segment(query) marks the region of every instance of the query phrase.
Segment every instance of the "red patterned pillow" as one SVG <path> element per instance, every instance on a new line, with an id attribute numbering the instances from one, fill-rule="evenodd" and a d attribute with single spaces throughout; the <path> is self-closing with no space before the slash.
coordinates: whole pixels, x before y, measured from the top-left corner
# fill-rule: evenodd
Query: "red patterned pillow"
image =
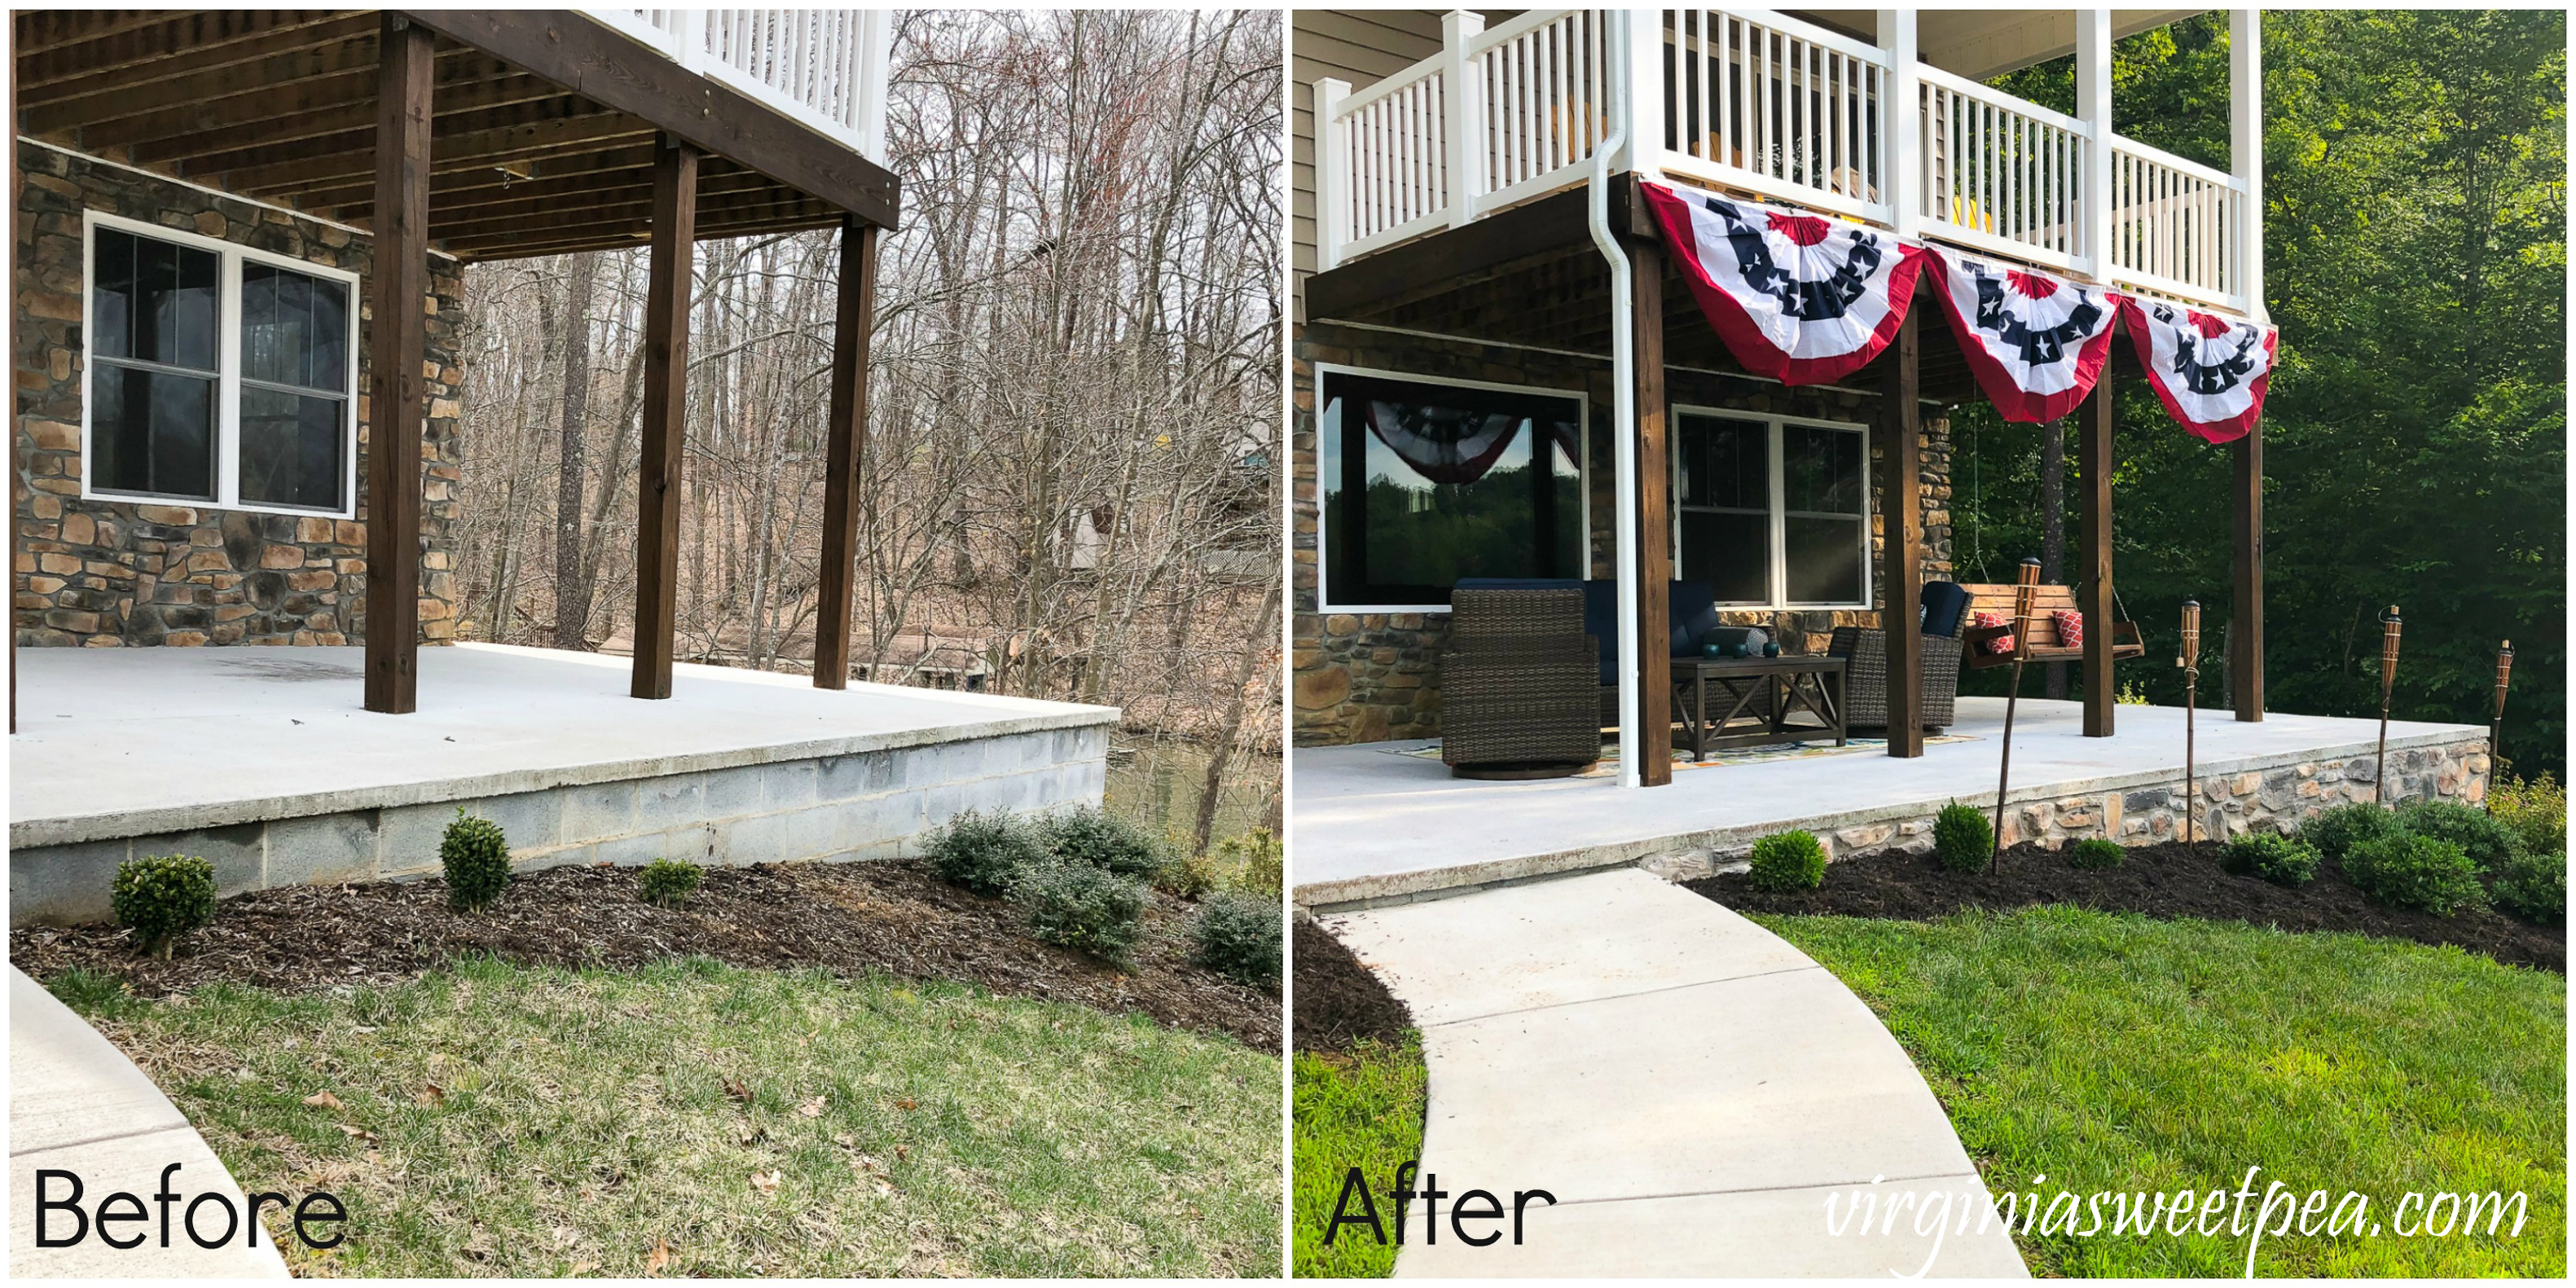
<path id="1" fill-rule="evenodd" d="M 2015 640 L 2011 632 L 1985 641 L 1983 647 L 1988 653 L 1996 655 L 2008 655 L 2014 650 Z M 1973 616 L 1973 624 L 1980 628 L 2004 627 L 2010 625 L 2009 619 L 2003 615 L 1989 611 L 1976 611 Z"/>
<path id="2" fill-rule="evenodd" d="M 2061 646 L 2069 648 L 2079 647 L 2083 644 L 2084 627 L 2082 613 L 2070 610 L 2055 610 L 2050 613 Z"/>

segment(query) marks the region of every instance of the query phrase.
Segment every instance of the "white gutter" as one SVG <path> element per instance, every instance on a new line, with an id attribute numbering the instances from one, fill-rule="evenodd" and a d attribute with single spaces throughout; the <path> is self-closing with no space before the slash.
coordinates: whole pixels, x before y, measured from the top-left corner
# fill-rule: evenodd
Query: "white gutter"
<path id="1" fill-rule="evenodd" d="M 1628 59 L 1613 56 L 1604 60 L 1613 71 L 1610 87 L 1611 131 L 1593 152 L 1587 218 L 1594 243 L 1608 262 L 1611 278 L 1611 354 L 1614 384 L 1614 450 L 1617 613 L 1616 630 L 1619 701 L 1619 782 L 1622 787 L 1642 787 L 1639 759 L 1639 689 L 1640 643 L 1637 632 L 1641 546 L 1639 526 L 1632 268 L 1609 226 L 1608 195 L 1612 159 L 1627 146 L 1631 113 Z M 1624 9 L 1609 12 L 1608 48 L 1626 52 L 1629 15 Z"/>

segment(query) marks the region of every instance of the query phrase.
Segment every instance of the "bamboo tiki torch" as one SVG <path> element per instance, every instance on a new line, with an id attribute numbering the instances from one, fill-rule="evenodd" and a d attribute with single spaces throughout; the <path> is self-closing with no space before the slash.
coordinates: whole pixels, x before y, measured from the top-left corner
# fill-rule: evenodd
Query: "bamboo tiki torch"
<path id="1" fill-rule="evenodd" d="M 2495 777 L 2502 772 L 2503 762 L 2500 753 L 2500 738 L 2501 720 L 2505 709 L 2514 649 L 2509 639 L 2502 642 L 2496 664 L 2494 712 L 2491 723 L 2490 742 L 2490 760 L 2488 805 L 2491 813 L 2493 796 L 2492 789 Z"/>
<path id="2" fill-rule="evenodd" d="M 2385 754 L 2386 730 L 2393 691 L 2393 680 L 2399 653 L 2402 624 L 2398 606 L 2392 604 L 2380 618 L 2383 628 L 2382 675 L 2382 700 L 2375 774 L 2375 803 L 2385 804 Z"/>
<path id="3" fill-rule="evenodd" d="M 2196 702 L 2197 661 L 2200 648 L 2200 606 L 2196 600 L 2187 600 L 2182 604 L 2180 630 L 2181 650 L 2175 664 L 2184 670 L 2186 682 L 2186 760 L 2184 786 L 2185 840 L 2187 851 L 2195 845 L 2194 823 L 2197 811 L 2195 714 Z"/>
<path id="4" fill-rule="evenodd" d="M 1990 857 L 1989 871 L 1998 863 L 2005 828 L 2012 733 L 2017 709 L 2018 694 L 2027 651 L 2034 594 L 2041 571 L 2040 561 L 2033 557 L 2023 559 L 2019 567 L 2015 596 L 2013 660 L 2007 701 L 1994 829 L 1994 849 Z"/>

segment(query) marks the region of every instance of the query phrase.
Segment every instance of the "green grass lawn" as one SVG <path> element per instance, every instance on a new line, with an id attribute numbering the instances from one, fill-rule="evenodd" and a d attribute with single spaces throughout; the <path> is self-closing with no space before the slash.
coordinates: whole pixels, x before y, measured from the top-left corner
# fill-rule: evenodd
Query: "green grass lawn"
<path id="1" fill-rule="evenodd" d="M 1418 1160 L 1426 1109 L 1425 1069 L 1417 1037 L 1409 1037 L 1400 1047 L 1365 1041 L 1348 1055 L 1297 1054 L 1293 1061 L 1293 1168 L 1292 1239 L 1296 1277 L 1384 1277 L 1391 1272 L 1397 1249 L 1391 1242 L 1381 1246 L 1366 1230 L 1344 1224 L 1331 1247 L 1323 1247 L 1323 1236 L 1350 1167 L 1362 1167 L 1392 1239 L 1394 1214 L 1383 1197 L 1399 1165 Z"/>
<path id="2" fill-rule="evenodd" d="M 324 1258 L 287 1245 L 298 1272 L 377 1275 L 1058 1276 L 1274 1276 L 1279 1269 L 1279 1061 L 1234 1042 L 1062 1003 L 996 997 L 964 986 L 736 969 L 697 959 L 626 971 L 566 972 L 473 961 L 398 987 L 291 996 L 221 985 L 165 1002 L 138 1001 L 97 976 L 56 981 L 58 992 L 155 1077 L 248 1190 L 333 1191 L 350 1206 L 349 1242 Z"/>
<path id="3" fill-rule="evenodd" d="M 1926 1076 L 1993 1190 L 2097 1191 L 2237 1190 L 2249 1165 L 2299 1191 L 2361 1192 L 2378 1222 L 2406 1192 L 2526 1192 L 2529 1216 L 2519 1238 L 2283 1237 L 2262 1242 L 2256 1273 L 2278 1276 L 2561 1276 L 2565 1267 L 2565 978 L 2499 966 L 2487 958 L 2405 942 L 2044 908 L 1917 923 L 1787 915 L 1755 918 L 1833 971 L 1874 1008 Z M 2232 1236 L 2110 1237 L 2021 1239 L 2034 1273 L 2079 1276 L 2226 1276 L 2243 1274 L 2247 1241 Z"/>

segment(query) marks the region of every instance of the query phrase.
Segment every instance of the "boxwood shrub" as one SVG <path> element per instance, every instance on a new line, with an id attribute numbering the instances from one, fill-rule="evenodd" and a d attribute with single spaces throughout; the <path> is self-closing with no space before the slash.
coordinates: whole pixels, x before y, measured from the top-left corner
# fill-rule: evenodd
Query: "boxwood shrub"
<path id="1" fill-rule="evenodd" d="M 2427 801 L 2410 804 L 2397 811 L 2397 819 L 2410 832 L 2454 843 L 2484 871 L 2500 870 L 2518 847 L 2514 831 L 2482 810 L 2452 801 Z"/>
<path id="2" fill-rule="evenodd" d="M 2491 891 L 2495 903 L 2524 918 L 2542 924 L 2562 924 L 2564 920 L 2566 872 L 2566 856 L 2563 850 L 2540 853 L 2517 853 L 2497 872 Z"/>
<path id="3" fill-rule="evenodd" d="M 1985 870 L 1993 856 L 1994 833 L 1983 811 L 1953 800 L 1936 815 L 1933 831 L 1935 857 L 1940 865 L 1953 871 L 1974 872 Z"/>
<path id="4" fill-rule="evenodd" d="M 2303 885 L 2314 877 L 2322 857 L 2316 847 L 2292 836 L 2276 833 L 2249 832 L 2230 839 L 2222 853 L 2222 866 L 2230 872 L 2258 877 L 2274 884 L 2289 887 Z"/>
<path id="5" fill-rule="evenodd" d="M 2486 895 L 2478 879 L 2480 867 L 2454 842 L 2401 830 L 2357 844 L 2342 860 L 2345 875 L 2355 887 L 2383 903 L 2447 916 L 2461 909 L 2483 905 Z"/>
<path id="6" fill-rule="evenodd" d="M 1023 871 L 1044 861 L 1046 855 L 1026 822 L 1007 812 L 969 810 L 956 816 L 930 835 L 924 850 L 930 867 L 943 879 L 978 894 L 994 896 L 1007 895 Z"/>
<path id="7" fill-rule="evenodd" d="M 2375 804 L 2355 802 L 2327 808 L 2300 828 L 2300 836 L 2326 855 L 2341 859 L 2359 844 L 2403 829 L 2395 814 Z"/>
<path id="8" fill-rule="evenodd" d="M 1817 838 L 1805 830 L 1790 830 L 1760 838 L 1751 849 L 1749 881 L 1757 890 L 1782 891 L 1813 889 L 1820 885 L 1827 867 L 1827 859 Z"/>
<path id="9" fill-rule="evenodd" d="M 646 901 L 667 908 L 677 908 L 686 903 L 702 885 L 704 869 L 693 862 L 660 858 L 643 868 L 639 875 L 640 892 Z"/>
<path id="10" fill-rule="evenodd" d="M 1266 900 L 1246 894 L 1227 892 L 1208 898 L 1192 924 L 1193 962 L 1250 986 L 1275 990 L 1278 986 L 1282 960 L 1282 918 L 1276 897 Z"/>
<path id="11" fill-rule="evenodd" d="M 1141 882 L 1085 863 L 1048 860 L 1023 869 L 1010 894 L 1022 910 L 1031 933 L 1038 939 L 1124 965 L 1136 936 L 1146 895 Z"/>
<path id="12" fill-rule="evenodd" d="M 118 923 L 128 928 L 145 951 L 167 960 L 180 937 L 211 922 L 214 910 L 215 884 L 212 862 L 202 857 L 174 854 L 130 859 L 119 865 L 111 890 L 111 910 Z"/>
<path id="13" fill-rule="evenodd" d="M 1036 825 L 1040 843 L 1056 859 L 1128 877 L 1148 878 L 1167 863 L 1166 845 L 1141 825 L 1101 808 L 1088 806 L 1043 816 Z"/>
<path id="14" fill-rule="evenodd" d="M 460 912 L 487 908 L 500 897 L 511 875 L 507 839 L 499 824 L 469 816 L 460 805 L 456 818 L 447 825 L 441 839 L 440 854 L 451 906 Z"/>
<path id="15" fill-rule="evenodd" d="M 2095 837 L 2077 841 L 2066 848 L 2066 858 L 2069 866 L 2080 869 L 2105 869 L 2119 866 L 2125 861 L 2126 849 L 2114 841 L 2105 838 Z"/>

